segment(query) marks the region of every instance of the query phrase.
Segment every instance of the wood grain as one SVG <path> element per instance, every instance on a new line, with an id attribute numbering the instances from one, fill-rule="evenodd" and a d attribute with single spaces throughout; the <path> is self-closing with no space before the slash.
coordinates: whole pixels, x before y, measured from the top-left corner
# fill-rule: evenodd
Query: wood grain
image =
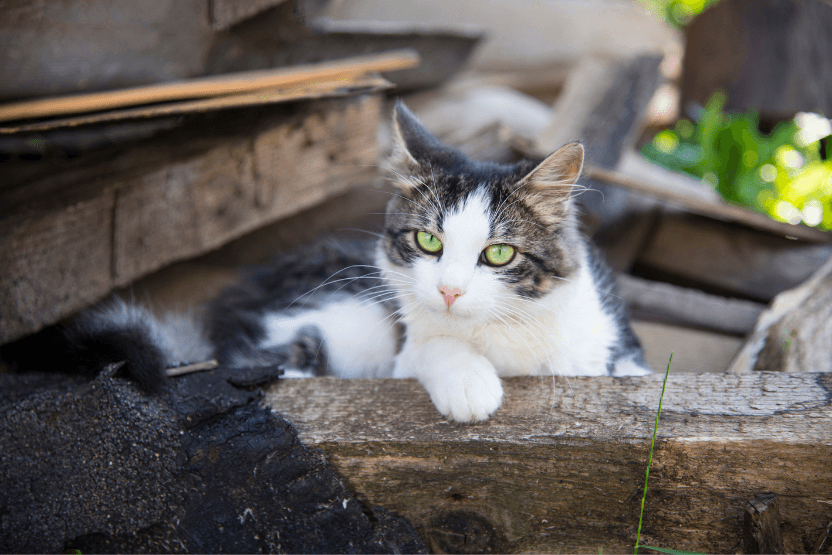
<path id="1" fill-rule="evenodd" d="M 743 296 L 762 302 L 767 302 L 780 292 L 798 285 L 814 273 L 832 254 L 832 246 L 828 243 L 814 243 L 800 242 L 754 230 L 735 226 L 691 215 L 666 215 L 662 219 L 650 241 L 640 256 L 637 263 L 661 273 L 714 289 L 725 295 Z"/>
<path id="2" fill-rule="evenodd" d="M 282 87 L 262 89 L 255 92 L 236 94 L 205 99 L 182 101 L 129 108 L 63 118 L 53 119 L 18 125 L 0 126 L 0 135 L 27 133 L 100 124 L 131 119 L 157 118 L 187 114 L 202 113 L 228 109 L 280 103 L 296 100 L 307 100 L 330 97 L 340 97 L 349 94 L 377 92 L 391 88 L 393 84 L 380 77 L 351 76 L 342 80 L 299 84 Z"/>
<path id="3" fill-rule="evenodd" d="M 515 378 L 504 380 L 505 402 L 490 421 L 472 426 L 449 423 L 436 412 L 422 388 L 413 380 L 284 380 L 269 390 L 264 401 L 294 423 L 304 441 L 321 449 L 360 499 L 395 510 L 410 519 L 435 550 L 478 541 L 478 551 L 619 552 L 632 550 L 652 424 L 660 393 L 662 375 L 639 378 Z M 832 500 L 832 470 L 827 462 L 832 454 L 832 375 L 758 373 L 744 377 L 712 374 L 669 376 L 648 494 L 642 543 L 702 552 L 732 552 L 741 546 L 743 509 L 747 500 L 762 490 L 778 494 L 785 520 L 784 539 L 786 550 L 804 551 L 803 536 L 813 542 L 827 523 L 828 502 Z"/>
<path id="4" fill-rule="evenodd" d="M 74 203 L 64 207 L 39 213 L 20 213 L 0 219 L 0 344 L 10 341 L 31 330 L 39 329 L 45 321 L 54 322 L 83 305 L 97 300 L 110 290 L 112 209 L 114 197 L 113 192 L 105 192 L 98 197 Z"/>
<path id="5" fill-rule="evenodd" d="M 351 98 L 320 100 L 267 112 L 236 112 L 209 121 L 204 128 L 182 129 L 166 137 L 104 155 L 97 153 L 72 161 L 27 168 L 0 191 L 0 268 L 0 342 L 8 342 L 49 325 L 103 298 L 106 294 L 170 263 L 205 253 L 257 228 L 310 207 L 328 197 L 372 181 L 376 159 L 376 133 L 382 102 L 379 96 L 360 96 Z"/>
<path id="6" fill-rule="evenodd" d="M 157 84 L 120 90 L 73 95 L 62 97 L 32 100 L 0 105 L 0 121 L 44 117 L 107 110 L 129 106 L 186 99 L 201 98 L 244 93 L 268 88 L 283 87 L 318 81 L 347 80 L 355 76 L 369 73 L 405 69 L 419 65 L 419 55 L 409 49 L 387 53 L 354 57 L 324 63 L 303 65 L 286 68 L 250 71 Z"/>

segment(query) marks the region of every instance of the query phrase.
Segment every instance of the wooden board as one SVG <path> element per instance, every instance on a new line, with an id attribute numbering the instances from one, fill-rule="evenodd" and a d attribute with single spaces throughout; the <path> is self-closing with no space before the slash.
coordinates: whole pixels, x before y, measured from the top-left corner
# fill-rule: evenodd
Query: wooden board
<path id="1" fill-rule="evenodd" d="M 242 72 L 144 86 L 135 88 L 23 101 L 0 105 L 0 121 L 48 117 L 77 113 L 93 112 L 153 103 L 247 93 L 264 89 L 285 87 L 331 81 L 348 83 L 357 77 L 370 73 L 405 69 L 418 65 L 419 57 L 414 51 L 405 50 L 380 54 L 353 57 L 335 61 L 274 69 Z"/>
<path id="2" fill-rule="evenodd" d="M 660 53 L 670 43 L 680 45 L 682 35 L 628 0 L 550 2 L 546 0 L 490 0 L 486 7 L 478 0 L 407 2 L 392 2 L 384 0 L 343 0 L 330 3 L 323 15 L 342 20 L 373 20 L 439 26 L 476 25 L 485 31 L 488 38 L 475 53 L 470 67 L 479 73 L 506 73 L 512 80 L 503 84 L 520 88 L 562 83 L 568 69 L 585 54 L 593 54 L 605 57 L 629 58 L 647 53 Z"/>
<path id="3" fill-rule="evenodd" d="M 786 237 L 794 237 L 802 240 L 821 243 L 832 242 L 832 234 L 802 224 L 796 225 L 774 220 L 763 214 L 757 213 L 742 207 L 706 199 L 701 194 L 687 191 L 680 187 L 663 187 L 623 173 L 589 164 L 584 167 L 584 174 L 589 178 L 663 201 L 683 208 L 688 211 L 722 221 L 737 223 Z M 659 168 L 659 174 L 666 170 Z"/>
<path id="4" fill-rule="evenodd" d="M 667 283 L 645 280 L 624 274 L 618 276 L 620 295 L 626 302 L 631 315 L 637 318 L 660 321 L 712 330 L 735 335 L 746 335 L 752 331 L 758 318 L 766 307 L 762 303 L 707 294 L 699 290 L 676 286 Z"/>
<path id="5" fill-rule="evenodd" d="M 0 219 L 0 310 L 0 344 L 40 328 L 46 323 L 54 322 L 82 306 L 92 303 L 104 296 L 112 286 L 111 270 L 112 258 L 112 210 L 114 195 L 112 191 L 105 191 L 99 196 L 74 203 L 57 210 L 39 213 L 20 213 Z"/>
<path id="6" fill-rule="evenodd" d="M 316 101 L 271 113 L 231 113 L 226 120 L 209 120 L 202 128 L 183 128 L 168 136 L 105 156 L 98 154 L 33 174 L 2 191 L 0 236 L 11 238 L 0 243 L 0 257 L 4 270 L 0 279 L 0 343 L 5 343 L 49 325 L 96 301 L 112 290 L 177 260 L 202 254 L 261 226 L 297 212 L 349 188 L 371 182 L 376 160 L 376 133 L 382 102 L 378 95 Z"/>
<path id="7" fill-rule="evenodd" d="M 283 380 L 268 391 L 264 401 L 294 423 L 304 443 L 320 448 L 357 496 L 371 506 L 379 504 L 407 517 L 436 552 L 468 547 L 471 552 L 631 552 L 634 543 L 649 443 L 662 384 L 661 374 L 639 378 L 514 378 L 505 380 L 505 402 L 490 421 L 474 425 L 451 424 L 439 416 L 419 384 L 411 380 Z M 747 501 L 763 491 L 778 494 L 784 519 L 784 545 L 789 552 L 805 551 L 804 540 L 813 543 L 827 525 L 832 492 L 832 374 L 755 373 L 747 376 L 670 374 L 646 500 L 642 544 L 685 550 L 728 553 L 741 548 L 743 510 Z"/>
<path id="8" fill-rule="evenodd" d="M 637 261 L 643 268 L 660 272 L 666 277 L 671 277 L 719 291 L 723 295 L 743 296 L 767 303 L 779 292 L 796 286 L 806 279 L 832 255 L 832 244 L 809 244 L 742 227 L 734 226 L 696 216 L 684 215 L 665 215 L 650 242 Z"/>
<path id="9" fill-rule="evenodd" d="M 213 28 L 219 30 L 226 30 L 234 25 L 252 17 L 261 12 L 274 7 L 286 1 L 287 0 L 247 0 L 243 2 L 232 0 L 209 0 L 208 5 L 210 12 L 210 20 Z"/>
<path id="10" fill-rule="evenodd" d="M 0 135 L 7 135 L 39 132 L 129 120 L 166 117 L 209 112 L 219 110 L 281 103 L 291 101 L 343 96 L 353 94 L 379 92 L 393 87 L 392 83 L 380 77 L 353 76 L 342 80 L 309 83 L 259 90 L 255 92 L 230 95 L 205 99 L 163 103 L 61 118 L 51 119 L 25 124 L 0 126 Z"/>

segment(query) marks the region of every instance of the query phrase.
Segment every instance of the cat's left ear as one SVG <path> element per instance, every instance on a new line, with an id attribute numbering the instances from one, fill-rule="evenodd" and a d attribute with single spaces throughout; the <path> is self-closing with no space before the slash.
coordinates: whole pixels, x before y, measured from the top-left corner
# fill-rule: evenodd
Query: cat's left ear
<path id="1" fill-rule="evenodd" d="M 584 158 L 584 147 L 576 142 L 565 145 L 547 158 L 521 180 L 521 184 L 525 185 L 529 194 L 540 199 L 553 214 L 561 214 L 568 206 L 574 185 L 580 176 L 582 170 Z"/>

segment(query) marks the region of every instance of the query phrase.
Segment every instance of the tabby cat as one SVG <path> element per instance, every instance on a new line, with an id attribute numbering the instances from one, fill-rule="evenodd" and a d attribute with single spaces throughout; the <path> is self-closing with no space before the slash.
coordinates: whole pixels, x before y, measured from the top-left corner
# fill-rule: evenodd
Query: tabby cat
<path id="1" fill-rule="evenodd" d="M 503 394 L 500 377 L 525 375 L 610 376 L 642 375 L 650 372 L 616 291 L 611 272 L 580 231 L 574 198 L 585 152 L 579 143 L 568 144 L 541 162 L 506 165 L 474 161 L 434 138 L 400 102 L 393 116 L 394 147 L 389 163 L 396 189 L 388 204 L 382 236 L 376 241 L 324 241 L 286 255 L 226 290 L 207 307 L 205 318 L 198 324 L 187 319 L 157 320 L 141 307 L 118 304 L 87 316 L 62 332 L 63 352 L 80 360 L 77 367 L 94 368 L 108 361 L 126 360 L 129 373 L 148 389 L 160 387 L 164 368 L 183 360 L 214 357 L 231 366 L 282 364 L 287 376 L 331 375 L 346 378 L 372 377 L 417 378 L 440 413 L 457 422 L 484 421 L 499 408 Z"/>

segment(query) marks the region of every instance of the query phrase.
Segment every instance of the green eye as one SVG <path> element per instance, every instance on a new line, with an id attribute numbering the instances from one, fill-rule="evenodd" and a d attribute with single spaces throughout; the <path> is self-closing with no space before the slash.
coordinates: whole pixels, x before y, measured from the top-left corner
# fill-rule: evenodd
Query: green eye
<path id="1" fill-rule="evenodd" d="M 442 243 L 438 238 L 431 234 L 423 231 L 418 231 L 416 234 L 416 240 L 418 245 L 425 251 L 429 253 L 437 253 L 442 250 Z"/>
<path id="2" fill-rule="evenodd" d="M 483 251 L 484 257 L 487 263 L 494 266 L 501 266 L 509 263 L 513 259 L 515 252 L 514 248 L 512 246 L 501 244 L 493 245 L 487 248 Z"/>

